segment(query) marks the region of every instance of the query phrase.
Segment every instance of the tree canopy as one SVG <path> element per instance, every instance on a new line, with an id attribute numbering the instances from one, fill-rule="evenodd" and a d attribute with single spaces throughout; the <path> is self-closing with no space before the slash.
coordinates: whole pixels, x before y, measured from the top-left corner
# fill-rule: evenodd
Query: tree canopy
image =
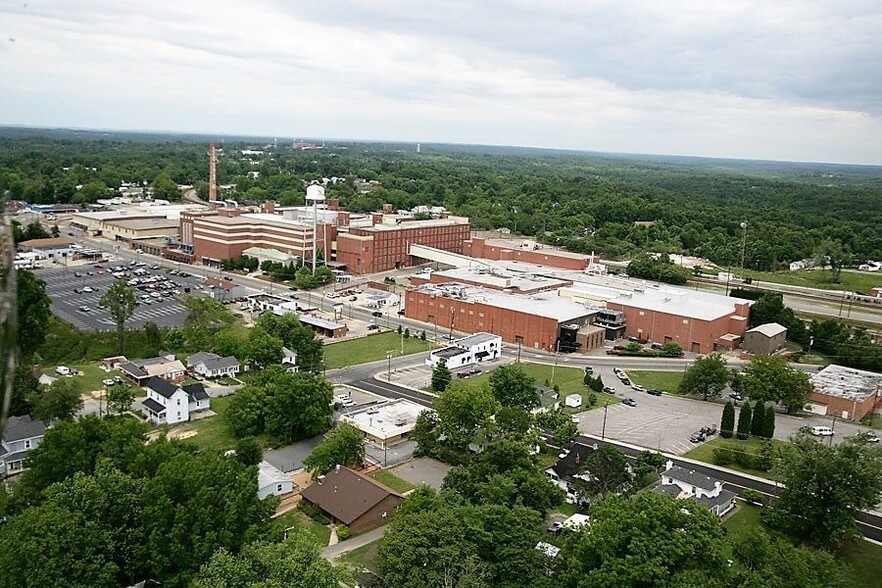
<path id="1" fill-rule="evenodd" d="M 699 394 L 703 396 L 703 400 L 707 401 L 709 398 L 718 396 L 728 383 L 730 379 L 730 375 L 726 367 L 726 360 L 719 353 L 712 353 L 703 357 L 697 358 L 693 364 L 686 372 L 679 386 L 680 393 Z"/>
<path id="2" fill-rule="evenodd" d="M 521 362 L 511 364 L 498 367 L 491 373 L 489 381 L 491 391 L 500 405 L 505 406 L 519 407 L 528 411 L 540 405 L 540 399 L 535 379 L 527 374 Z"/>

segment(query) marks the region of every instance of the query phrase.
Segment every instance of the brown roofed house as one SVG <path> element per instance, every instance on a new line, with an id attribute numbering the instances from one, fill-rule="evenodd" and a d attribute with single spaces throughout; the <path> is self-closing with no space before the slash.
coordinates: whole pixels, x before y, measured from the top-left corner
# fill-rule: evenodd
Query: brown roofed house
<path id="1" fill-rule="evenodd" d="M 304 501 L 319 508 L 336 523 L 347 525 L 352 532 L 359 533 L 382 525 L 389 521 L 394 511 L 403 502 L 403 496 L 383 485 L 346 467 L 337 466 L 324 476 L 319 477 L 316 482 L 303 490 L 301 494 Z"/>

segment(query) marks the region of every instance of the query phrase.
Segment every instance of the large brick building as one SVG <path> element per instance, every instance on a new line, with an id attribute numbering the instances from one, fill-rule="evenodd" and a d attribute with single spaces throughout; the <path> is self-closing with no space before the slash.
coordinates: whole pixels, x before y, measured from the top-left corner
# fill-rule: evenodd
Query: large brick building
<path id="1" fill-rule="evenodd" d="M 470 236 L 470 225 L 468 219 L 463 217 L 453 217 L 425 220 L 409 220 L 394 216 L 388 215 L 383 217 L 382 222 L 369 227 L 352 227 L 346 232 L 340 232 L 337 237 L 336 246 L 336 261 L 340 264 L 344 264 L 349 272 L 355 274 L 376 273 L 410 266 L 423 261 L 412 258 L 409 252 L 410 244 L 420 244 L 455 253 L 463 253 L 463 244 Z"/>
<path id="2" fill-rule="evenodd" d="M 809 402 L 813 412 L 858 421 L 862 420 L 867 414 L 875 410 L 882 398 L 882 374 L 830 364 L 812 376 L 811 381 L 813 391 L 810 395 Z"/>
<path id="3" fill-rule="evenodd" d="M 503 293 L 457 283 L 438 284 L 428 284 L 406 291 L 405 316 L 434 326 L 436 333 L 447 330 L 471 333 L 478 332 L 488 332 L 501 336 L 504 341 L 525 347 L 550 351 L 555 350 L 562 325 L 589 326 L 597 310 L 558 296 L 554 292 L 528 296 Z"/>
<path id="4" fill-rule="evenodd" d="M 487 239 L 479 237 L 474 237 L 465 243 L 462 253 L 472 257 L 488 259 L 498 261 L 515 261 L 564 269 L 579 270 L 585 270 L 592 262 L 592 257 L 586 255 L 559 250 L 545 248 L 545 246 L 532 241 L 524 241 L 517 245 L 510 240 L 494 239 Z"/>

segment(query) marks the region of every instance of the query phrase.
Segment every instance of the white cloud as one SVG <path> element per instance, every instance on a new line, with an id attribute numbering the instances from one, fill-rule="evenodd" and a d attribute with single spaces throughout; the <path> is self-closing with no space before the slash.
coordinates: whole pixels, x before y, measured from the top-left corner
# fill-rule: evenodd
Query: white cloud
<path id="1" fill-rule="evenodd" d="M 550 4 L 523 0 L 470 3 L 448 0 L 426 5 L 412 1 L 332 1 L 317 3 L 230 0 L 166 3 L 88 0 L 71 3 L 58 0 L 0 7 L 3 34 L 16 40 L 0 47 L 0 123 L 305 136 L 529 145 L 559 148 L 757 158 L 882 163 L 882 91 L 879 31 L 882 19 L 875 2 L 792 1 L 656 2 L 567 1 Z"/>

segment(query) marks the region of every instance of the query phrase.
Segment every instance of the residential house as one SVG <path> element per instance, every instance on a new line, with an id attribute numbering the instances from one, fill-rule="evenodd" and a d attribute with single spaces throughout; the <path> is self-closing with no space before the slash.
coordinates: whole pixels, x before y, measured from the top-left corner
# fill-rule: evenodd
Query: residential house
<path id="1" fill-rule="evenodd" d="M 234 356 L 222 357 L 216 354 L 208 352 L 199 352 L 190 356 L 186 360 L 187 367 L 191 369 L 196 373 L 202 376 L 211 378 L 224 376 L 233 377 L 240 372 L 240 363 Z"/>
<path id="2" fill-rule="evenodd" d="M 425 362 L 428 367 L 434 368 L 443 360 L 449 369 L 457 369 L 461 367 L 497 358 L 501 352 L 502 346 L 502 338 L 498 335 L 480 332 L 452 341 L 450 346 L 431 352 Z"/>
<path id="3" fill-rule="evenodd" d="M 210 399 L 201 383 L 192 384 L 181 387 L 155 375 L 146 383 L 147 397 L 142 403 L 145 409 L 147 419 L 151 422 L 157 424 L 174 424 L 188 421 L 194 413 L 206 410 L 210 407 Z"/>
<path id="4" fill-rule="evenodd" d="M 576 505 L 579 501 L 573 485 L 578 478 L 587 482 L 590 478 L 590 474 L 584 471 L 585 463 L 591 449 L 581 445 L 577 445 L 572 449 L 560 454 L 558 461 L 552 466 L 545 470 L 546 475 L 565 493 L 567 502 Z"/>
<path id="5" fill-rule="evenodd" d="M 285 367 L 287 371 L 291 373 L 295 373 L 299 371 L 299 367 L 297 365 L 297 356 L 295 352 L 285 347 L 282 348 L 283 353 L 283 357 L 281 361 L 281 365 Z"/>
<path id="6" fill-rule="evenodd" d="M 127 363 L 128 359 L 124 356 L 114 356 L 112 357 L 108 357 L 103 359 L 101 363 L 101 369 L 107 372 L 118 370 L 122 364 Z"/>
<path id="7" fill-rule="evenodd" d="M 722 488 L 722 482 L 683 467 L 673 465 L 673 461 L 668 460 L 666 469 L 661 475 L 661 481 L 653 487 L 654 491 L 679 499 L 693 499 L 697 501 L 713 513 L 720 517 L 735 507 L 736 494 Z"/>
<path id="8" fill-rule="evenodd" d="M 183 379 L 185 371 L 185 367 L 179 360 L 175 359 L 174 355 L 169 354 L 164 356 L 129 362 L 129 361 L 120 364 L 119 369 L 122 374 L 130 379 L 139 386 L 144 386 L 152 377 L 159 377 L 171 382 L 178 382 Z"/>
<path id="9" fill-rule="evenodd" d="M 264 460 L 258 464 L 258 496 L 261 500 L 272 495 L 279 496 L 293 492 L 294 486 L 292 478 L 268 462 Z"/>
<path id="10" fill-rule="evenodd" d="M 35 365 L 32 370 L 32 374 L 35 379 L 37 379 L 38 383 L 45 386 L 49 386 L 53 384 L 57 379 L 57 378 L 49 375 L 44 372 L 40 367 Z"/>
<path id="11" fill-rule="evenodd" d="M 33 449 L 39 446 L 42 441 L 46 428 L 43 422 L 38 420 L 32 420 L 29 415 L 9 417 L 0 439 L 0 478 L 19 473 L 25 469 L 24 464 L 27 454 Z"/>
<path id="12" fill-rule="evenodd" d="M 558 391 L 542 385 L 536 387 L 540 402 L 541 405 L 531 410 L 532 415 L 539 414 L 545 412 L 557 410 L 560 406 L 559 397 L 560 395 Z"/>
<path id="13" fill-rule="evenodd" d="M 303 490 L 300 494 L 306 503 L 317 507 L 335 523 L 346 525 L 356 534 L 382 525 L 389 521 L 394 512 L 403 501 L 403 496 L 382 484 L 345 467 L 337 466 L 327 474 L 318 478 L 314 483 Z"/>

